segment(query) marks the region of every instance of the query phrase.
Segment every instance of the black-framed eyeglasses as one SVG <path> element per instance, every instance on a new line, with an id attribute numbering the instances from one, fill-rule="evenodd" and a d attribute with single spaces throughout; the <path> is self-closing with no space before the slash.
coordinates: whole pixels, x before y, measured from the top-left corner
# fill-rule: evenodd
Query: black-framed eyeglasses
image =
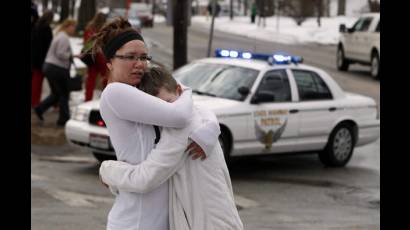
<path id="1" fill-rule="evenodd" d="M 152 58 L 151 56 L 147 56 L 145 55 L 141 56 L 133 55 L 114 55 L 115 58 L 118 58 L 123 60 L 132 61 L 138 61 L 138 60 L 142 62 L 150 61 Z"/>

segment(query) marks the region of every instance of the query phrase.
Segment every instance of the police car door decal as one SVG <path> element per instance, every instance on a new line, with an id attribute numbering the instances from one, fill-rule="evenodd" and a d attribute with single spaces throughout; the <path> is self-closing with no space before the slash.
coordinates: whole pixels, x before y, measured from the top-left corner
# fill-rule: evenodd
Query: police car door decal
<path id="1" fill-rule="evenodd" d="M 261 111 L 255 111 L 254 116 L 255 134 L 258 141 L 264 144 L 266 150 L 271 150 L 273 143 L 277 142 L 286 128 L 288 117 L 288 110 L 263 110 Z"/>

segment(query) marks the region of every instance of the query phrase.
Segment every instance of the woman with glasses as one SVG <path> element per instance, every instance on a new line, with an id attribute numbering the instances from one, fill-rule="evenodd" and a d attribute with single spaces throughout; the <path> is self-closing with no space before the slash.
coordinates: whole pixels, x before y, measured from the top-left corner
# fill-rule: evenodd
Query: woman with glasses
<path id="1" fill-rule="evenodd" d="M 182 128 L 188 124 L 192 115 L 192 92 L 190 88 L 185 88 L 179 99 L 171 104 L 142 91 L 137 88 L 148 67 L 148 63 L 151 59 L 146 48 L 144 40 L 140 34 L 132 28 L 129 22 L 122 18 L 118 18 L 102 28 L 100 32 L 95 35 L 95 44 L 93 48 L 93 54 L 102 51 L 107 61 L 108 73 L 107 87 L 103 90 L 100 101 L 100 112 L 107 126 L 108 132 L 118 160 L 133 164 L 137 164 L 143 161 L 154 147 L 154 142 L 156 135 L 153 125 L 177 128 Z M 108 216 L 107 229 L 112 230 L 133 230 L 137 229 L 144 230 L 148 229 L 169 230 L 168 210 L 169 206 L 168 181 L 166 181 L 155 189 L 149 192 L 141 194 L 123 191 L 119 191 Z M 210 143 L 216 144 L 220 130 L 216 120 L 211 120 L 192 132 L 190 136 L 194 142 L 188 148 L 192 150 L 194 158 L 205 157 L 204 149 L 208 148 Z"/>
<path id="2" fill-rule="evenodd" d="M 68 81 L 70 77 L 70 67 L 72 60 L 72 52 L 69 40 L 69 36 L 75 35 L 76 21 L 72 19 L 66 19 L 60 26 L 55 37 L 53 39 L 47 53 L 43 67 L 43 72 L 49 83 L 51 92 L 49 96 L 42 101 L 34 110 L 38 118 L 42 121 L 44 120 L 42 114 L 58 102 L 59 108 L 59 116 L 56 125 L 63 128 L 70 116 L 69 111 L 69 94 Z"/>

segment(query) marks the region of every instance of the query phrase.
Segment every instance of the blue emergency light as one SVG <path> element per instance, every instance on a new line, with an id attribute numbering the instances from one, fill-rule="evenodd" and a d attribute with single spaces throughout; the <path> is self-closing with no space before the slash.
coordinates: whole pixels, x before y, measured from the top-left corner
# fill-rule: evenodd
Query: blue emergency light
<path id="1" fill-rule="evenodd" d="M 287 64 L 293 63 L 296 64 L 301 63 L 303 62 L 303 58 L 299 56 L 293 56 L 284 52 L 276 52 L 272 54 L 253 53 L 251 52 L 246 51 L 242 51 L 223 49 L 216 49 L 215 52 L 215 56 L 217 57 L 230 58 L 251 59 L 256 59 L 269 61 L 267 62 L 272 65 Z"/>

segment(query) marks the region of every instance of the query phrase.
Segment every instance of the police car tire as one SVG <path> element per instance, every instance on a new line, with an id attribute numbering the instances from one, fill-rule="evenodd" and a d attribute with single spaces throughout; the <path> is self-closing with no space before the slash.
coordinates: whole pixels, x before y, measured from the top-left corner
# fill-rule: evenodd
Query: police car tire
<path id="1" fill-rule="evenodd" d="M 114 156 L 109 155 L 101 153 L 95 152 L 93 152 L 94 157 L 101 163 L 102 162 L 106 160 L 116 160 L 116 157 Z"/>
<path id="2" fill-rule="evenodd" d="M 332 167 L 343 167 L 350 161 L 354 148 L 355 141 L 354 138 L 353 131 L 351 126 L 347 124 L 340 124 L 333 130 L 330 136 L 327 144 L 324 150 L 320 152 L 319 153 L 319 158 L 322 163 L 327 166 Z M 343 134 L 348 136 L 345 137 L 350 137 L 350 147 L 349 145 L 350 150 L 349 151 L 344 159 L 338 159 L 336 156 L 335 148 L 336 140 L 336 135 L 343 135 Z"/>
<path id="3" fill-rule="evenodd" d="M 380 75 L 380 62 L 377 52 L 373 52 L 372 54 L 371 61 L 371 75 L 374 79 L 378 79 Z M 377 65 L 376 71 L 374 68 L 376 67 L 374 67 L 374 63 L 372 62 L 376 61 Z"/>
<path id="4" fill-rule="evenodd" d="M 345 71 L 347 71 L 350 63 L 349 62 L 345 57 L 344 52 L 343 46 L 340 46 L 337 51 L 337 66 L 338 70 Z"/>

